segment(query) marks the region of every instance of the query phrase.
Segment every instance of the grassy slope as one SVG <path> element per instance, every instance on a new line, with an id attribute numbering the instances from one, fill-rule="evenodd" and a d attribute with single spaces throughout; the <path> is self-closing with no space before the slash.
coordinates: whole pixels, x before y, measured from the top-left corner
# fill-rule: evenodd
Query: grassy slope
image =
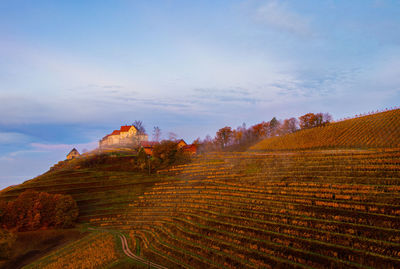
<path id="1" fill-rule="evenodd" d="M 399 112 L 392 111 L 333 124 L 328 127 L 304 131 L 319 132 L 336 141 L 355 136 L 362 142 L 342 144 L 343 148 L 367 147 L 380 145 L 386 149 L 352 150 L 314 150 L 306 152 L 224 153 L 214 153 L 200 157 L 191 164 L 160 172 L 165 176 L 147 176 L 129 170 L 129 160 L 120 155 L 89 169 L 74 162 L 4 192 L 0 196 L 4 199 L 12 199 L 24 190 L 30 188 L 50 192 L 71 194 L 78 202 L 81 213 L 79 221 L 114 232 L 121 232 L 129 237 L 129 243 L 133 252 L 170 268 L 188 267 L 203 268 L 227 267 L 234 268 L 279 267 L 305 267 L 328 268 L 369 266 L 373 267 L 398 268 L 400 264 L 400 151 L 392 146 L 397 147 L 394 128 Z M 91 236 L 49 254 L 79 252 L 79 242 L 91 244 Z M 116 246 L 118 259 L 108 266 L 111 268 L 138 266 L 125 258 Z M 353 135 L 344 136 L 348 127 Z M 329 147 L 319 145 L 316 139 L 312 141 L 320 147 Z M 386 139 L 392 139 L 386 144 L 382 143 Z M 368 133 L 359 129 L 369 128 Z M 386 130 L 377 133 L 372 130 Z M 331 131 L 337 134 L 329 136 Z"/>
<path id="2" fill-rule="evenodd" d="M 83 232 L 78 229 L 66 229 L 62 230 L 51 230 L 28 232 L 22 232 L 17 234 L 16 242 L 13 247 L 12 257 L 6 262 L 0 264 L 0 268 L 19 268 L 36 260 L 37 259 L 59 247 L 66 245 L 85 236 L 87 233 Z"/>
<path id="3" fill-rule="evenodd" d="M 112 231 L 119 231 L 129 236 L 131 249 L 150 260 L 171 268 L 186 267 L 202 268 L 207 267 L 224 267 L 247 268 L 275 266 L 294 267 L 351 267 L 368 266 L 389 268 L 399 266 L 400 232 L 400 172 L 399 151 L 389 149 L 377 151 L 315 151 L 295 153 L 217 153 L 204 156 L 191 164 L 161 172 L 172 176 L 154 178 L 149 186 L 136 191 L 138 181 L 143 181 L 133 172 L 82 169 L 66 169 L 52 172 L 15 189 L 9 195 L 30 185 L 47 190 L 53 189 L 74 194 L 82 210 L 80 221 Z M 52 253 L 48 257 L 62 257 L 70 253 L 79 253 L 79 249 L 94 242 L 91 236 Z M 142 267 L 126 259 L 117 247 L 119 260 L 111 263 L 109 267 L 120 268 Z M 121 185 L 121 181 L 131 181 L 131 191 L 125 191 L 129 185 Z M 71 182 L 85 185 L 82 189 L 76 188 Z M 93 189 L 89 194 L 86 184 L 91 184 Z M 106 189 L 108 194 L 104 193 L 103 184 L 110 185 Z M 39 262 L 52 260 L 44 256 Z"/>
<path id="4" fill-rule="evenodd" d="M 400 147 L 400 109 L 389 111 L 361 117 L 330 124 L 326 126 L 299 131 L 295 133 L 280 137 L 275 137 L 266 139 L 250 148 L 256 151 L 281 150 L 298 150 L 311 149 L 334 148 L 385 148 Z"/>
<path id="5" fill-rule="evenodd" d="M 60 163 L 55 170 L 51 170 L 44 174 L 14 187 L 4 189 L 0 194 L 0 199 L 7 200 L 12 200 L 25 190 L 30 189 L 52 193 L 70 194 L 77 202 L 80 210 L 79 223 L 84 223 L 100 214 L 107 212 L 112 212 L 117 215 L 123 215 L 128 207 L 128 204 L 133 202 L 138 196 L 158 182 L 162 181 L 166 177 L 145 174 L 133 171 L 130 165 L 130 155 L 120 154 L 107 158 L 106 163 L 94 163 L 91 168 L 81 163 L 97 156 L 90 156 L 85 160 L 76 160 Z M 51 247 L 47 246 L 38 239 L 41 234 L 51 233 L 51 231 L 37 231 L 32 238 L 32 242 L 27 242 L 26 249 L 21 249 L 16 244 L 16 254 L 7 264 L 18 262 L 18 264 L 25 264 L 34 258 L 38 258 L 44 255 L 48 252 L 58 248 L 66 243 L 62 240 L 55 240 L 62 235 L 55 235 L 47 239 Z M 19 239 L 24 233 L 18 233 Z M 128 264 L 129 269 L 133 264 Z M 71 239 L 78 238 L 72 236 Z M 123 262 L 118 265 L 122 266 Z"/>
<path id="6" fill-rule="evenodd" d="M 112 214 L 106 214 L 101 218 L 92 220 L 92 224 L 124 231 L 130 234 L 131 238 L 140 240 L 142 255 L 169 267 L 192 266 L 197 268 L 225 266 L 239 268 L 278 266 L 298 267 L 309 266 L 318 268 L 351 266 L 394 267 L 399 266 L 400 233 L 400 167 L 398 150 L 340 152 L 274 153 L 263 154 L 247 153 L 220 153 L 208 155 L 190 165 L 178 167 L 173 171 L 165 171 L 165 173 L 175 173 L 178 180 L 160 182 L 129 207 L 130 211 L 121 218 L 113 218 Z"/>

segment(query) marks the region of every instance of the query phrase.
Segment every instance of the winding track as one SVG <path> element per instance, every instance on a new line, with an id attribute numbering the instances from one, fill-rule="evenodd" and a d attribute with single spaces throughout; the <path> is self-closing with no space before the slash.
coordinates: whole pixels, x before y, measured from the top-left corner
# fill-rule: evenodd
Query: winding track
<path id="1" fill-rule="evenodd" d="M 129 248 L 125 235 L 121 234 L 120 233 L 119 237 L 121 240 L 122 244 L 122 248 L 125 254 L 129 257 L 136 261 L 138 261 L 145 264 L 150 266 L 151 267 L 159 269 L 167 269 L 167 267 L 162 266 L 146 260 L 142 258 L 139 256 L 133 254 Z"/>
<path id="2" fill-rule="evenodd" d="M 152 262 L 148 261 L 143 258 L 132 253 L 132 252 L 130 249 L 126 238 L 125 235 L 121 234 L 119 234 L 119 237 L 121 241 L 122 245 L 123 252 L 129 257 L 134 260 L 145 264 L 151 267 L 159 269 L 168 269 L 168 268 Z M 91 227 L 87 229 L 90 230 L 98 230 L 110 232 L 108 230 L 104 229 L 96 229 L 92 227 Z"/>

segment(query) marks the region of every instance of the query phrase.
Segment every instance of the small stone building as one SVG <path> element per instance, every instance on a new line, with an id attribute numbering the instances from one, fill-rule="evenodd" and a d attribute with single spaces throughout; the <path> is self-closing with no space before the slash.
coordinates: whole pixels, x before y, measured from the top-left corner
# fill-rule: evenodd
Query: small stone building
<path id="1" fill-rule="evenodd" d="M 195 144 L 189 144 L 191 145 L 187 145 L 182 147 L 183 151 L 188 153 L 194 155 L 197 153 L 197 145 Z"/>
<path id="2" fill-rule="evenodd" d="M 154 141 L 143 141 L 139 143 L 141 144 L 140 145 L 143 149 L 147 155 L 153 155 L 153 152 L 154 146 L 158 144 L 158 142 Z"/>
<path id="3" fill-rule="evenodd" d="M 74 147 L 67 156 L 67 158 L 68 160 L 76 158 L 80 156 L 80 154 Z"/>
<path id="4" fill-rule="evenodd" d="M 141 134 L 139 133 L 137 128 L 133 125 L 127 126 L 129 125 L 124 125 L 126 126 L 121 126 L 119 130 L 115 130 L 110 134 L 109 134 L 102 138 L 99 142 L 99 148 L 104 148 L 116 146 L 136 146 L 140 144 L 140 142 L 148 140 L 148 136 L 145 134 Z"/>
<path id="5" fill-rule="evenodd" d="M 180 149 L 188 145 L 187 144 L 183 139 L 182 139 L 178 141 L 177 144 L 177 148 Z"/>

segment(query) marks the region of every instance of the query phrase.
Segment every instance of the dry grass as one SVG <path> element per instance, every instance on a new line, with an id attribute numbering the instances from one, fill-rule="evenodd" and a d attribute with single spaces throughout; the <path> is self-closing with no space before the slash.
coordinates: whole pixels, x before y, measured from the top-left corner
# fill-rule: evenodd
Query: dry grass
<path id="1" fill-rule="evenodd" d="M 260 151 L 277 150 L 299 150 L 312 149 L 335 148 L 387 148 L 400 147 L 400 109 L 389 111 L 347 120 L 330 124 L 326 126 L 303 130 L 284 136 L 268 138 L 250 148 L 250 150 Z"/>
<path id="2" fill-rule="evenodd" d="M 116 242 L 114 236 L 108 233 L 97 233 L 87 238 L 85 238 L 56 251 L 45 257 L 27 268 L 44 268 L 48 269 L 69 268 L 71 269 L 76 268 L 101 268 L 114 262 L 120 258 L 120 257 L 116 250 Z"/>
<path id="3" fill-rule="evenodd" d="M 16 233 L 16 241 L 13 246 L 12 257 L 7 261 L 4 264 L 1 268 L 18 268 L 31 262 L 58 248 L 59 247 L 67 244 L 85 236 L 85 234 L 76 229 L 65 229 L 63 230 L 44 230 L 29 232 L 24 232 Z"/>

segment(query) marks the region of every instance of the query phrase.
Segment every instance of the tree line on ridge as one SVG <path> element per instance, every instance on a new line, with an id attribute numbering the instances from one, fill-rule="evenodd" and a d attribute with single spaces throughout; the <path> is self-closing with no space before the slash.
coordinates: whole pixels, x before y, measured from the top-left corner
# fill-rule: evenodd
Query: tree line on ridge
<path id="1" fill-rule="evenodd" d="M 200 152 L 220 150 L 243 150 L 261 140 L 271 137 L 284 135 L 292 133 L 302 129 L 306 129 L 323 126 L 329 124 L 332 120 L 332 116 L 328 113 L 308 113 L 298 118 L 293 117 L 282 121 L 277 119 L 274 116 L 270 121 L 258 123 L 247 128 L 245 124 L 234 129 L 229 126 L 226 126 L 218 130 L 214 138 L 208 135 L 203 141 L 199 137 L 194 143 L 198 144 Z"/>

